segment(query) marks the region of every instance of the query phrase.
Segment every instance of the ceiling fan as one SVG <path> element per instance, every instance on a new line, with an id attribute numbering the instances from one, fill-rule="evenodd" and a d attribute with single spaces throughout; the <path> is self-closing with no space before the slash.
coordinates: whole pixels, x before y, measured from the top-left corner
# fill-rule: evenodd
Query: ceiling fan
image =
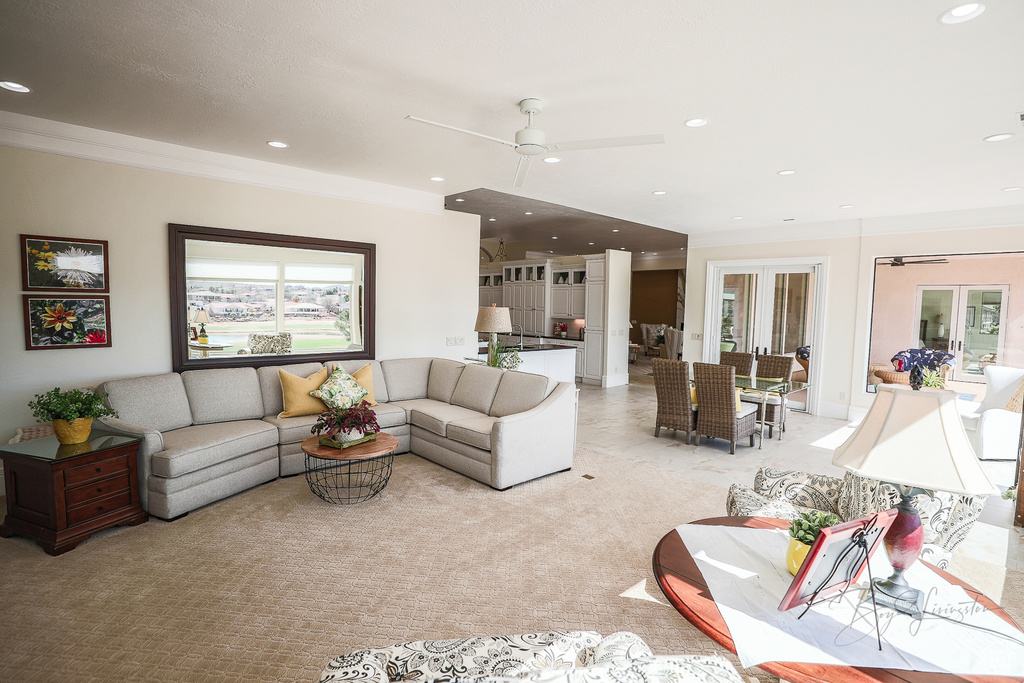
<path id="1" fill-rule="evenodd" d="M 612 147 L 654 144 L 664 144 L 664 136 L 659 134 L 625 137 L 606 138 L 555 143 L 546 143 L 545 133 L 533 126 L 533 117 L 542 111 L 542 102 L 534 97 L 521 100 L 518 109 L 529 118 L 526 127 L 516 132 L 514 142 L 424 119 L 409 115 L 407 119 L 479 137 L 510 146 L 521 155 L 512 186 L 517 188 L 523 185 L 533 157 L 540 154 Z"/>
<path id="2" fill-rule="evenodd" d="M 892 267 L 900 267 L 908 265 L 931 264 L 944 264 L 948 263 L 948 260 L 944 258 L 920 258 L 909 260 L 905 257 L 892 257 L 890 261 L 886 264 Z"/>

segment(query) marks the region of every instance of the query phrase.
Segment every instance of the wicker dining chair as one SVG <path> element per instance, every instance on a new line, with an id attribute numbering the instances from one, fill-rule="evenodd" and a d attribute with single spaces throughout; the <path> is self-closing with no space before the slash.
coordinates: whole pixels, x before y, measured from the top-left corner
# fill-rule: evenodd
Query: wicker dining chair
<path id="1" fill-rule="evenodd" d="M 733 352 L 720 352 L 720 364 L 734 366 L 736 375 L 750 376 L 754 358 L 753 353 L 739 352 L 731 351 Z"/>
<path id="2" fill-rule="evenodd" d="M 756 373 L 757 378 L 777 378 L 790 381 L 793 373 L 793 357 L 784 355 L 760 355 L 757 362 Z M 766 400 L 766 414 L 764 419 L 768 427 L 768 437 L 772 437 L 774 426 L 784 431 L 785 427 L 786 406 L 785 397 L 777 394 L 769 394 Z M 741 396 L 742 401 L 757 404 L 758 411 L 757 420 L 761 419 L 760 410 L 762 397 L 758 391 L 745 391 Z"/>
<path id="3" fill-rule="evenodd" d="M 737 410 L 735 383 L 736 369 L 730 365 L 721 365 L 701 363 L 694 363 L 697 404 L 696 442 L 699 447 L 701 435 L 729 440 L 730 444 L 730 453 L 735 454 L 735 443 L 744 437 L 749 437 L 750 446 L 754 446 L 754 435 L 756 431 L 756 417 L 757 407 L 751 404 L 743 404 L 740 410 Z"/>
<path id="4" fill-rule="evenodd" d="M 671 359 L 655 358 L 652 363 L 657 402 L 655 437 L 660 436 L 661 427 L 685 432 L 688 446 L 691 441 L 691 434 L 695 425 L 694 407 L 691 401 L 689 378 L 689 362 Z"/>

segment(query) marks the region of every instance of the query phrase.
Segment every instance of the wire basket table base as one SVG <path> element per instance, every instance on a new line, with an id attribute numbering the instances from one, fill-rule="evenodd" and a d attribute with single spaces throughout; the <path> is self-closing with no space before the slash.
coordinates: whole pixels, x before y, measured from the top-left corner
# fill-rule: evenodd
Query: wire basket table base
<path id="1" fill-rule="evenodd" d="M 305 456 L 306 479 L 311 491 L 325 501 L 337 504 L 351 504 L 366 501 L 379 494 L 387 484 L 392 473 L 393 453 L 376 457 L 357 460 L 339 460 L 323 459 L 309 454 Z"/>

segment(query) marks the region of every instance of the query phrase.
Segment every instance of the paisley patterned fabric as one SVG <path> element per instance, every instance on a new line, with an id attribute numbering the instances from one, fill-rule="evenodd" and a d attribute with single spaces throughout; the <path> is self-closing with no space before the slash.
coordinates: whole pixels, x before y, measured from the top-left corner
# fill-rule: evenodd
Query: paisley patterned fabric
<path id="1" fill-rule="evenodd" d="M 768 498 L 745 486 L 738 484 L 732 484 L 728 492 L 726 507 L 728 516 L 744 516 L 763 517 L 779 519 L 794 519 L 804 512 L 811 512 L 813 508 L 796 506 L 786 500 L 779 498 Z"/>
<path id="2" fill-rule="evenodd" d="M 555 632 L 534 634 L 411 642 L 382 648 L 362 650 L 334 658 L 321 673 L 319 681 L 350 681 L 362 683 L 392 683 L 400 681 L 414 681 L 418 683 L 506 683 L 528 681 L 543 683 L 693 683 L 701 682 L 743 683 L 729 661 L 719 657 L 695 656 L 653 657 L 646 643 L 633 633 L 622 632 L 603 639 L 595 632 Z"/>
<path id="3" fill-rule="evenodd" d="M 292 346 L 292 338 L 291 333 L 284 332 L 273 334 L 257 333 L 249 334 L 247 342 L 247 347 L 239 350 L 238 354 L 268 354 L 277 355 L 290 353 Z"/>
<path id="4" fill-rule="evenodd" d="M 923 348 L 921 349 L 911 349 L 899 352 L 891 358 L 894 368 L 898 366 L 897 360 L 903 360 L 902 371 L 908 371 L 915 366 L 920 366 L 926 370 L 938 370 L 940 366 L 947 365 L 951 367 L 956 364 L 956 357 L 952 354 L 935 349 Z"/>
<path id="5" fill-rule="evenodd" d="M 835 478 L 822 475 L 816 475 L 794 470 L 782 470 L 771 468 L 761 468 L 755 476 L 754 491 L 768 498 L 781 498 L 797 506 L 819 510 L 839 515 L 837 506 L 841 482 Z"/>

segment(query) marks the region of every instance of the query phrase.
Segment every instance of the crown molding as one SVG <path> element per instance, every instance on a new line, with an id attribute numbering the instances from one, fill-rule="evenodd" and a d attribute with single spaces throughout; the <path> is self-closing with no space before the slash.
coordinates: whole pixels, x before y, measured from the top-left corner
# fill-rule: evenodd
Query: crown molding
<path id="1" fill-rule="evenodd" d="M 380 183 L 172 144 L 9 112 L 0 111 L 0 145 L 32 150 L 146 169 L 359 202 L 441 215 L 445 200 L 442 195 Z"/>

